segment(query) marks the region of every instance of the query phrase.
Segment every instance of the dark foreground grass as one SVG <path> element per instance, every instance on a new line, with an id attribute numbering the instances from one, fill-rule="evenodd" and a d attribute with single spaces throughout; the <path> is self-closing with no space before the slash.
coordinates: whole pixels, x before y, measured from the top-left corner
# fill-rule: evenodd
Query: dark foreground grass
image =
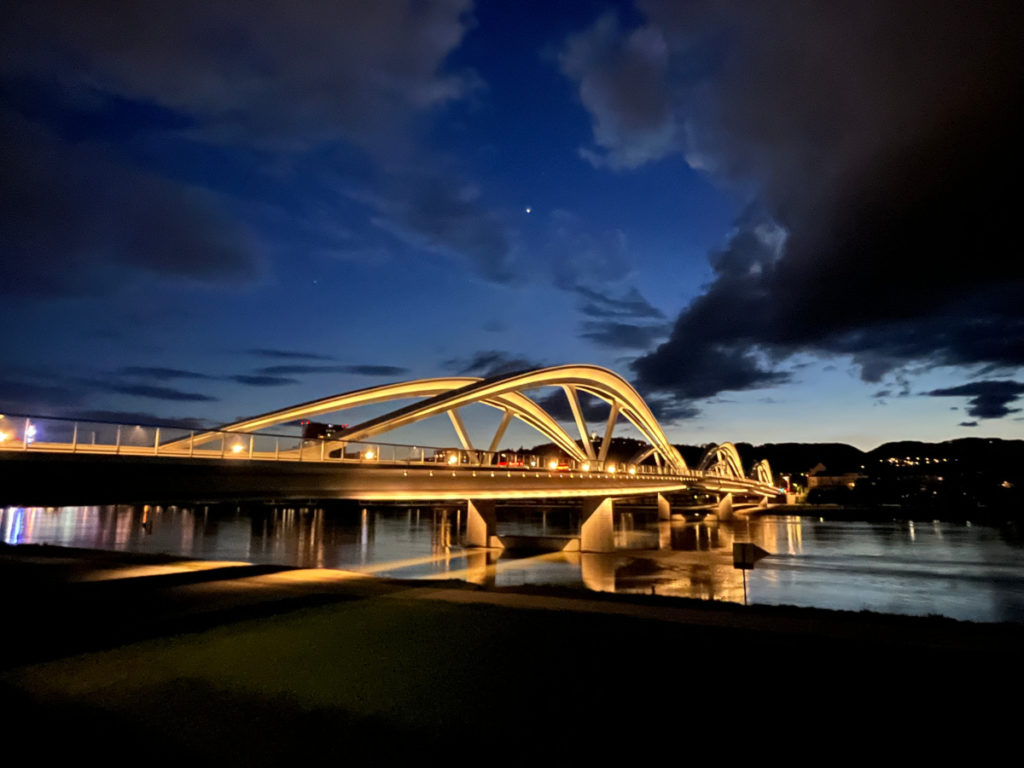
<path id="1" fill-rule="evenodd" d="M 100 757 L 108 763 L 159 762 L 244 765 L 282 765 L 305 761 L 410 758 L 430 762 L 475 760 L 537 764 L 618 757 L 653 761 L 663 748 L 708 750 L 720 756 L 731 750 L 774 749 L 795 739 L 800 747 L 858 752 L 883 737 L 928 729 L 914 737 L 918 749 L 955 749 L 966 728 L 986 744 L 1016 716 L 998 705 L 996 693 L 1021 682 L 1015 656 L 1004 649 L 968 657 L 936 647 L 909 646 L 884 633 L 855 640 L 687 624 L 600 614 L 456 604 L 392 595 L 311 608 L 9 670 L 0 681 L 7 737 L 54 758 Z"/>

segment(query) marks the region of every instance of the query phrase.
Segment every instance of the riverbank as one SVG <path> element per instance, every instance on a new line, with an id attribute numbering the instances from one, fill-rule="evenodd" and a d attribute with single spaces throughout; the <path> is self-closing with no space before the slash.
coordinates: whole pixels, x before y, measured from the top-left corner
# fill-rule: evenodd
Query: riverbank
<path id="1" fill-rule="evenodd" d="M 675 740 L 688 731 L 777 736 L 797 725 L 817 738 L 874 717 L 912 723 L 953 717 L 974 719 L 993 682 L 1015 685 L 1024 626 L 858 613 L 713 603 L 653 597 L 609 595 L 562 589 L 480 589 L 464 583 L 382 580 L 340 571 L 320 571 L 20 546 L 0 548 L 0 579 L 6 598 L 0 689 L 10 731 L 68 756 L 141 757 L 270 765 L 306 758 L 448 754 L 452 749 L 553 762 L 556 757 L 633 753 L 645 741 Z"/>

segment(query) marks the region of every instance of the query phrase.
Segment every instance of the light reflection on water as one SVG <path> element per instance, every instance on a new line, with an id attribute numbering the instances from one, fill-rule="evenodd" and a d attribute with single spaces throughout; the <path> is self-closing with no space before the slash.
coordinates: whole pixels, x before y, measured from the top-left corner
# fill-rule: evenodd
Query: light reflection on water
<path id="1" fill-rule="evenodd" d="M 488 585 L 551 584 L 743 602 L 743 575 L 732 567 L 732 542 L 749 540 L 773 554 L 747 575 L 750 602 L 947 616 L 978 621 L 1024 621 L 1024 561 L 1021 536 L 1017 529 L 953 523 L 892 521 L 881 523 L 824 521 L 817 518 L 768 516 L 731 522 L 659 523 L 650 510 L 616 511 L 616 552 L 608 555 L 564 552 L 523 553 L 465 550 L 459 546 L 464 527 L 464 512 L 456 508 L 347 507 L 298 509 L 257 506 L 230 509 L 121 507 L 0 508 L 0 539 L 9 544 L 33 543 L 314 567 L 338 568 L 404 578 L 457 578 Z M 566 507 L 546 508 L 503 509 L 498 522 L 500 535 L 568 537 L 579 531 L 579 513 Z"/>

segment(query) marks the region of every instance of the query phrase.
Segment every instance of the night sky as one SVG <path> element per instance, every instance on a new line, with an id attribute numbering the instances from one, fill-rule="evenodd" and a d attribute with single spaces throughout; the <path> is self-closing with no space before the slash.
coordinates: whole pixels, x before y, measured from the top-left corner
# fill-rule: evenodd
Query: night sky
<path id="1" fill-rule="evenodd" d="M 542 365 L 591 362 L 617 370 L 644 393 L 677 443 L 843 441 L 868 449 L 888 440 L 1024 436 L 1024 265 L 1020 242 L 1024 124 L 1024 4 L 1018 2 L 582 2 L 379 0 L 372 2 L 82 2 L 35 0 L 5 7 L 0 32 L 0 411 L 166 423 L 223 423 L 292 403 L 400 379 L 454 374 L 485 375 Z M 483 431 L 499 415 L 479 406 L 468 421 Z M 434 444 L 455 442 L 447 423 L 434 426 Z M 524 429 L 509 441 L 540 442 Z"/>

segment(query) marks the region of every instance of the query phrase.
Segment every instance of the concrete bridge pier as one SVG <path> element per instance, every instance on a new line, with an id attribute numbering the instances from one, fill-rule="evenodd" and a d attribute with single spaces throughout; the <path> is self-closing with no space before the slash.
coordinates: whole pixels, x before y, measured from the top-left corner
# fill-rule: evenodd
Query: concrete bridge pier
<path id="1" fill-rule="evenodd" d="M 585 497 L 583 501 L 580 548 L 581 552 L 614 552 L 613 499 L 609 497 Z"/>
<path id="2" fill-rule="evenodd" d="M 719 500 L 715 510 L 715 513 L 719 520 L 727 520 L 732 519 L 734 515 L 733 508 L 733 498 L 732 493 L 728 493 L 719 499 Z"/>
<path id="3" fill-rule="evenodd" d="M 657 500 L 658 518 L 659 522 L 664 522 L 671 521 L 671 509 L 669 501 L 663 494 L 659 493 L 657 496 Z"/>
<path id="4" fill-rule="evenodd" d="M 467 504 L 467 512 L 465 541 L 467 547 L 502 548 L 502 543 L 496 533 L 496 503 L 492 500 L 476 500 L 468 499 Z"/>

